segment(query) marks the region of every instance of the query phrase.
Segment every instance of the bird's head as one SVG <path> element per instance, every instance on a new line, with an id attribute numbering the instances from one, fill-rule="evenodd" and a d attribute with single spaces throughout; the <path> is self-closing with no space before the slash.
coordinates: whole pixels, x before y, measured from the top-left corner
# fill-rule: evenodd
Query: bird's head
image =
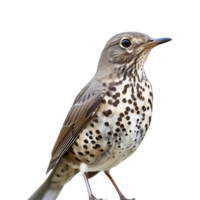
<path id="1" fill-rule="evenodd" d="M 136 62 L 141 62 L 141 68 L 143 68 L 144 63 L 151 49 L 156 46 L 163 43 L 167 42 L 171 40 L 170 38 L 164 38 L 154 39 L 150 37 L 145 34 L 137 32 L 124 32 L 126 33 L 121 33 L 117 35 L 116 35 L 109 40 L 105 46 L 101 55 L 99 66 L 100 71 L 102 71 L 101 68 L 105 70 L 103 71 L 110 70 L 107 68 L 118 68 L 119 66 L 126 67 L 131 65 Z"/>

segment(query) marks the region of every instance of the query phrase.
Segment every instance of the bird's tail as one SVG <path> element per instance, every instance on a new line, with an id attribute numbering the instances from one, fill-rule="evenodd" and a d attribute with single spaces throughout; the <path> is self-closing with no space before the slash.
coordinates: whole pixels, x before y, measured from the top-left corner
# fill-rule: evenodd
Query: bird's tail
<path id="1" fill-rule="evenodd" d="M 52 171 L 48 178 L 45 181 L 35 192 L 28 200 L 55 200 L 59 194 L 65 184 L 71 180 L 79 171 L 80 170 L 75 169 L 68 165 L 64 159 L 61 159 L 60 161 Z"/>

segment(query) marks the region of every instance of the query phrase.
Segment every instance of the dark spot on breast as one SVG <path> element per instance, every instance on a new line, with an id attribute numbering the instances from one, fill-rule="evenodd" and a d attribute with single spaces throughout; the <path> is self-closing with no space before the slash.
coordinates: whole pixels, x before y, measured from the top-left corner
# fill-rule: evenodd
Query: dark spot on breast
<path id="1" fill-rule="evenodd" d="M 126 120 L 129 120 L 131 118 L 128 116 L 127 115 Z"/>
<path id="2" fill-rule="evenodd" d="M 81 162 L 76 156 L 75 159 L 79 162 Z"/>
<path id="3" fill-rule="evenodd" d="M 100 134 L 100 131 L 98 130 L 95 131 L 97 132 L 95 133 Z"/>
<path id="4" fill-rule="evenodd" d="M 106 104 L 106 100 L 104 98 L 102 101 L 103 104 Z"/>
<path id="5" fill-rule="evenodd" d="M 112 132 L 110 131 L 106 134 L 111 135 L 112 135 Z"/>
<path id="6" fill-rule="evenodd" d="M 116 91 L 116 87 L 109 87 L 109 90 L 112 91 Z"/>
<path id="7" fill-rule="evenodd" d="M 123 117 L 124 117 L 124 114 L 123 113 L 119 113 L 121 114 L 118 116 Z"/>
<path id="8" fill-rule="evenodd" d="M 88 148 L 87 145 L 83 145 L 83 148 L 87 149 Z"/>
<path id="9" fill-rule="evenodd" d="M 88 132 L 92 135 L 94 133 L 91 131 Z"/>
<path id="10" fill-rule="evenodd" d="M 124 86 L 124 90 L 121 92 L 124 94 L 126 94 L 127 90 L 127 89 L 129 86 L 129 84 L 127 84 Z"/>
<path id="11" fill-rule="evenodd" d="M 115 95 L 112 96 L 113 99 L 117 99 L 117 96 Z"/>
<path id="12" fill-rule="evenodd" d="M 118 91 L 115 95 L 118 97 L 120 97 L 120 93 Z"/>
<path id="13" fill-rule="evenodd" d="M 111 112 L 113 111 L 109 110 L 107 112 L 109 115 L 113 113 Z"/>
<path id="14" fill-rule="evenodd" d="M 117 107 L 118 105 L 115 101 L 113 104 L 114 107 Z"/>
<path id="15" fill-rule="evenodd" d="M 100 139 L 102 139 L 102 136 L 100 135 L 97 137 Z"/>
<path id="16" fill-rule="evenodd" d="M 96 144 L 96 148 L 99 148 L 100 146 L 100 144 Z"/>
<path id="17" fill-rule="evenodd" d="M 109 126 L 109 123 L 107 122 L 103 123 L 106 125 L 104 126 Z"/>
<path id="18" fill-rule="evenodd" d="M 151 122 L 151 115 L 149 118 L 149 126 Z"/>
<path id="19" fill-rule="evenodd" d="M 86 139 L 83 141 L 86 143 L 88 143 L 88 140 Z"/>
<path id="20" fill-rule="evenodd" d="M 116 124 L 118 126 L 121 124 L 117 121 Z"/>
<path id="21" fill-rule="evenodd" d="M 110 115 L 106 112 L 108 111 L 103 111 L 103 115 L 107 117 Z"/>
<path id="22" fill-rule="evenodd" d="M 122 117 L 121 119 L 119 116 L 118 121 L 122 121 Z"/>
<path id="23" fill-rule="evenodd" d="M 134 95 L 135 94 L 131 94 L 131 97 L 133 101 L 136 101 L 136 99 Z"/>
<path id="24" fill-rule="evenodd" d="M 128 115 L 128 111 L 123 112 L 126 114 L 124 115 Z"/>
<path id="25" fill-rule="evenodd" d="M 123 98 L 122 101 L 124 103 L 126 103 L 126 98 Z"/>
<path id="26" fill-rule="evenodd" d="M 111 105 L 113 104 L 113 101 L 111 99 L 107 102 Z"/>
<path id="27" fill-rule="evenodd" d="M 126 111 L 130 111 L 130 107 L 126 107 Z"/>
<path id="28" fill-rule="evenodd" d="M 146 107 L 144 106 L 142 106 L 142 110 L 145 111 L 146 111 Z"/>
<path id="29" fill-rule="evenodd" d="M 78 152 L 79 155 L 83 156 L 84 154 L 82 152 Z"/>
<path id="30" fill-rule="evenodd" d="M 70 150 L 72 154 L 76 154 L 75 153 L 73 150 L 71 146 Z"/>
<path id="31" fill-rule="evenodd" d="M 115 102 L 115 103 L 119 104 L 120 102 L 120 100 L 118 98 Z"/>
<path id="32" fill-rule="evenodd" d="M 111 97 L 112 95 L 112 93 L 108 91 L 107 93 L 106 93 L 108 97 Z"/>
<path id="33" fill-rule="evenodd" d="M 90 157 L 94 157 L 94 154 L 91 154 Z"/>
<path id="34" fill-rule="evenodd" d="M 78 144 L 79 143 L 75 142 L 75 145 L 78 146 Z"/>

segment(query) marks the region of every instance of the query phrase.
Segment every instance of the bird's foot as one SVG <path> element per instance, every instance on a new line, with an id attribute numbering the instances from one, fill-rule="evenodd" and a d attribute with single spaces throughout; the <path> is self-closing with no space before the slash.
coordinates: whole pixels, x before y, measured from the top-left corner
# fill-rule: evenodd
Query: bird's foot
<path id="1" fill-rule="evenodd" d="M 134 199 L 136 198 L 128 199 L 124 197 L 120 197 L 120 200 L 136 200 Z"/>
<path id="2" fill-rule="evenodd" d="M 89 200 L 105 200 L 103 199 L 98 199 L 92 195 L 89 197 Z"/>

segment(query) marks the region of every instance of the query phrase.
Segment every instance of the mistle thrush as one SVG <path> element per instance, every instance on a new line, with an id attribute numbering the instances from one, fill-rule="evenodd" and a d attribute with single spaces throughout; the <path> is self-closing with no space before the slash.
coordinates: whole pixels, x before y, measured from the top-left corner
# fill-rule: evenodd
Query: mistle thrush
<path id="1" fill-rule="evenodd" d="M 101 55 L 96 74 L 80 92 L 77 96 L 65 120 L 52 152 L 52 155 L 47 172 L 52 171 L 47 179 L 43 184 L 28 200 L 55 200 L 64 185 L 68 182 L 81 170 L 88 190 L 89 200 L 97 200 L 92 193 L 88 180 L 99 172 L 104 171 L 115 187 L 120 196 L 120 200 L 126 200 L 109 173 L 110 169 L 116 166 L 134 153 L 144 138 L 150 125 L 152 116 L 153 98 L 152 86 L 147 77 L 144 70 L 144 64 L 151 49 L 160 44 L 170 41 L 170 38 L 166 38 L 154 39 L 144 34 L 136 32 L 127 32 L 116 35 L 109 40 L 105 46 Z"/>

